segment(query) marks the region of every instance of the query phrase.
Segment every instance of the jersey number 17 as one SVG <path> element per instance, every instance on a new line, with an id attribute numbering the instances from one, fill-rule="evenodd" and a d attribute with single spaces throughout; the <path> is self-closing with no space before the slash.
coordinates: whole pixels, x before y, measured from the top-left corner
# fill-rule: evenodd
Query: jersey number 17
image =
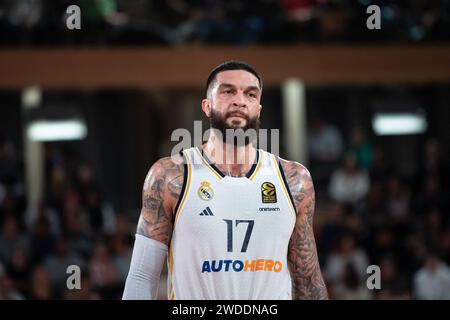
<path id="1" fill-rule="evenodd" d="M 242 223 L 247 223 L 247 228 L 243 244 L 241 250 L 241 252 L 246 252 L 248 247 L 249 242 L 252 232 L 254 225 L 254 220 L 234 220 L 223 219 L 223 221 L 225 221 L 227 225 L 227 251 L 229 252 L 233 252 L 233 221 L 235 221 L 235 227 L 237 228 L 238 225 Z"/>

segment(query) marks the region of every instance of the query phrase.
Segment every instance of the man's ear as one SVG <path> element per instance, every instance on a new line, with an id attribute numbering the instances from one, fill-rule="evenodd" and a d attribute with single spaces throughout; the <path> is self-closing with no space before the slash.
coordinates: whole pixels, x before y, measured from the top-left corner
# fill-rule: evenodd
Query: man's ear
<path id="1" fill-rule="evenodd" d="M 262 107 L 261 103 L 259 106 L 258 115 L 258 119 L 259 119 L 262 108 Z"/>
<path id="2" fill-rule="evenodd" d="M 209 99 L 203 99 L 202 102 L 202 109 L 206 116 L 209 118 L 211 113 L 211 103 Z"/>

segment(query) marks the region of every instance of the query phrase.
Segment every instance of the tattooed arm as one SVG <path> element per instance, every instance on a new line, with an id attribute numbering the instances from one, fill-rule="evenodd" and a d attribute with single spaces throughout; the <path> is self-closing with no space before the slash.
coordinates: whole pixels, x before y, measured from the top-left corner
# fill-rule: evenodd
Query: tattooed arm
<path id="1" fill-rule="evenodd" d="M 313 219 L 315 204 L 315 193 L 311 176 L 307 169 L 298 163 L 279 159 L 285 175 L 286 179 L 297 210 L 297 218 L 295 227 L 289 243 L 288 262 L 293 282 L 293 299 L 328 299 L 327 290 L 320 269 L 313 229 Z"/>
<path id="2" fill-rule="evenodd" d="M 142 207 L 136 233 L 163 243 L 169 245 L 172 233 L 173 219 L 173 212 L 181 192 L 183 181 L 183 172 L 184 174 L 183 164 L 177 164 L 169 157 L 161 159 L 155 163 L 149 171 L 145 180 L 143 188 L 142 201 Z M 182 160 L 180 155 L 176 155 L 178 160 Z"/>
<path id="3" fill-rule="evenodd" d="M 139 300 L 156 299 L 162 270 L 166 256 L 169 243 L 172 236 L 173 216 L 173 211 L 180 195 L 183 181 L 183 165 L 178 165 L 169 158 L 164 158 L 155 163 L 149 171 L 144 183 L 143 192 L 143 203 L 137 229 L 133 252 L 123 294 L 122 299 L 127 300 Z"/>

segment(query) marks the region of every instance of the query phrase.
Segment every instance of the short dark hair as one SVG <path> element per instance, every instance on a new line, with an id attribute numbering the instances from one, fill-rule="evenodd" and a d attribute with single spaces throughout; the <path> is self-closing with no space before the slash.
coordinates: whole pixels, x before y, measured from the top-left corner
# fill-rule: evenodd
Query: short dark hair
<path id="1" fill-rule="evenodd" d="M 260 89 L 262 92 L 262 82 L 261 78 L 254 68 L 250 65 L 244 62 L 240 61 L 232 60 L 233 61 L 228 61 L 221 64 L 212 70 L 210 74 L 207 79 L 206 86 L 206 91 L 207 95 L 210 89 L 211 85 L 215 82 L 217 74 L 224 71 L 235 70 L 243 70 L 248 72 L 252 74 L 258 79 Z"/>

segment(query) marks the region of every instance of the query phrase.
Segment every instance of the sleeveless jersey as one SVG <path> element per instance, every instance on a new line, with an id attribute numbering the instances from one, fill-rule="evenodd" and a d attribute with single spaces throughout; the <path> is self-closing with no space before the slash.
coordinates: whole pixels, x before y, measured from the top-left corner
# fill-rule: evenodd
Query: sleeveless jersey
<path id="1" fill-rule="evenodd" d="M 174 299 L 231 300 L 235 299 L 250 300 L 263 300 L 292 299 L 291 288 L 291 278 L 287 263 L 288 245 L 296 220 L 296 210 L 281 167 L 273 154 L 258 149 L 255 163 L 245 177 L 234 177 L 226 176 L 203 154 L 201 148 L 192 148 L 182 151 L 185 159 L 184 181 L 182 191 L 176 207 L 172 237 L 169 247 L 168 260 L 168 299 Z"/>

